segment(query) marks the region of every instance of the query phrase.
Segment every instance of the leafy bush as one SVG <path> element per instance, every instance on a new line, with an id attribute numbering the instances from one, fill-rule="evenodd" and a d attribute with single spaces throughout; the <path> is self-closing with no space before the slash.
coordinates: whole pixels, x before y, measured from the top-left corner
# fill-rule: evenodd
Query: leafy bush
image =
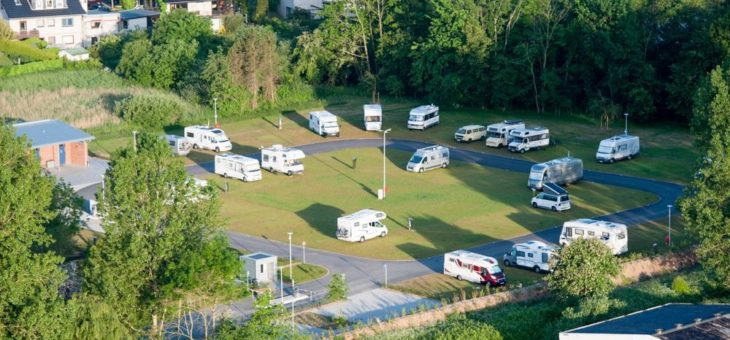
<path id="1" fill-rule="evenodd" d="M 690 283 L 681 275 L 674 278 L 671 285 L 671 289 L 678 295 L 691 295 L 696 293 L 696 289 L 690 285 Z"/>
<path id="2" fill-rule="evenodd" d="M 557 262 L 552 273 L 547 276 L 548 288 L 562 298 L 582 298 L 590 296 L 605 296 L 613 290 L 614 286 L 612 278 L 619 273 L 620 269 L 618 261 L 609 248 L 598 239 L 581 239 L 559 250 L 555 258 Z"/>
<path id="3" fill-rule="evenodd" d="M 502 340 L 503 338 L 499 331 L 487 323 L 467 318 L 462 315 L 458 315 L 449 318 L 445 321 L 439 323 L 431 328 L 422 338 L 427 339 L 441 339 L 445 340 L 456 339 L 469 339 L 492 340 Z"/>
<path id="4" fill-rule="evenodd" d="M 344 299 L 347 297 L 348 287 L 343 274 L 335 274 L 328 285 L 328 289 L 327 300 L 332 301 Z"/>
<path id="5" fill-rule="evenodd" d="M 19 65 L 9 66 L 4 67 L 0 68 L 0 78 L 10 77 L 15 76 L 40 72 L 60 69 L 64 67 L 64 62 L 60 59 L 55 59 L 53 60 L 47 60 L 28 63 Z"/>
<path id="6" fill-rule="evenodd" d="M 165 96 L 157 94 L 141 94 L 123 100 L 117 103 L 114 111 L 125 120 L 133 124 L 146 128 L 160 128 L 171 124 L 177 121 L 184 108 L 180 103 L 169 96 Z"/>
<path id="7" fill-rule="evenodd" d="M 6 21 L 2 19 L 0 19 L 0 40 L 8 40 L 14 37 L 14 33 Z"/>
<path id="8" fill-rule="evenodd" d="M 9 59 L 14 60 L 21 59 L 21 62 L 29 62 L 46 60 L 57 59 L 57 49 L 39 49 L 32 44 L 28 44 L 18 41 L 4 40 L 0 40 L 0 52 L 4 53 Z"/>

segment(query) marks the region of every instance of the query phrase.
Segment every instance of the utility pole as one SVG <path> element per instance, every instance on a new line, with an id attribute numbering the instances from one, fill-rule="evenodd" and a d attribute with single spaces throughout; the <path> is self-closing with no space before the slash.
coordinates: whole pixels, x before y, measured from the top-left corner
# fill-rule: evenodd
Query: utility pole
<path id="1" fill-rule="evenodd" d="M 306 264 L 306 242 L 304 241 L 303 240 L 302 245 L 303 258 L 302 263 L 305 264 Z"/>
<path id="2" fill-rule="evenodd" d="M 671 214 L 673 205 L 667 205 L 668 209 L 668 246 L 671 246 L 671 221 L 672 223 Z"/>
<path id="3" fill-rule="evenodd" d="M 629 113 L 624 113 L 625 119 L 625 126 L 624 135 L 628 135 L 628 119 Z"/>
<path id="4" fill-rule="evenodd" d="M 388 281 L 388 268 L 387 264 L 384 264 L 384 270 L 385 276 L 384 285 L 387 289 Z"/>
<path id="5" fill-rule="evenodd" d="M 218 122 L 217 104 L 217 97 L 216 97 L 212 99 L 214 99 L 214 124 L 217 129 L 219 127 Z"/>
<path id="6" fill-rule="evenodd" d="M 289 264 L 290 280 L 292 288 L 293 290 L 294 284 L 293 276 L 292 261 L 292 238 L 293 232 L 288 232 L 289 248 Z"/>

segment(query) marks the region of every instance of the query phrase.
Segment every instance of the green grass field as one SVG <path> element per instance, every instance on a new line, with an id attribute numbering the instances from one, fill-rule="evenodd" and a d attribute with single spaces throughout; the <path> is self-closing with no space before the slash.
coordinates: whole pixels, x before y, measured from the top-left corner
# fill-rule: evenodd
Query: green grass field
<path id="1" fill-rule="evenodd" d="M 314 280 L 318 279 L 326 275 L 328 271 L 326 268 L 317 265 L 297 263 L 293 265 L 292 275 L 296 284 L 302 284 Z M 291 282 L 288 265 L 283 269 L 283 278 L 284 282 L 289 283 Z"/>
<path id="2" fill-rule="evenodd" d="M 310 156 L 304 160 L 306 175 L 290 177 L 265 172 L 263 181 L 251 183 L 230 181 L 230 192 L 222 194 L 222 214 L 229 229 L 257 236 L 283 241 L 287 240 L 287 231 L 294 231 L 294 243 L 306 241 L 308 246 L 358 256 L 385 259 L 406 259 L 419 258 L 525 234 L 560 224 L 566 220 L 600 215 L 646 204 L 657 199 L 652 194 L 631 190 L 621 190 L 593 183 L 585 182 L 569 187 L 574 209 L 561 213 L 531 208 L 529 204 L 532 193 L 526 186 L 526 174 L 492 169 L 456 161 L 446 170 L 439 169 L 422 174 L 408 173 L 403 168 L 411 154 L 389 149 L 387 166 L 389 192 L 386 200 L 378 201 L 375 194 L 382 183 L 382 154 L 380 149 L 367 148 L 346 150 Z M 389 217 L 384 221 L 391 231 L 387 237 L 370 240 L 360 245 L 337 240 L 335 235 L 337 217 L 365 208 L 371 208 L 385 211 Z M 215 185 L 223 187 L 223 178 L 209 175 Z M 350 159 L 354 156 L 359 157 L 357 169 L 351 169 Z M 414 232 L 407 229 L 408 217 L 413 218 Z"/>

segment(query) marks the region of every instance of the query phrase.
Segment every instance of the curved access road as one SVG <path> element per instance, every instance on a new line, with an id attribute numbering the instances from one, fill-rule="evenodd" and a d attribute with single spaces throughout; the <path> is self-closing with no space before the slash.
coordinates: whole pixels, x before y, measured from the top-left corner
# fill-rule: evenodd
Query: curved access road
<path id="1" fill-rule="evenodd" d="M 325 266 L 333 273 L 344 273 L 352 294 L 376 288 L 384 281 L 386 266 L 388 274 L 388 282 L 392 283 L 435 272 L 442 272 L 442 256 L 438 255 L 422 259 L 405 261 L 392 261 L 363 258 L 308 248 L 306 252 L 307 262 Z M 636 189 L 652 193 L 659 197 L 658 201 L 649 205 L 607 215 L 595 217 L 631 225 L 659 219 L 667 214 L 667 205 L 675 202 L 682 192 L 682 186 L 672 183 L 622 175 L 591 171 L 585 171 L 583 180 L 612 186 Z M 524 160 L 450 147 L 450 159 L 474 163 L 483 166 L 526 173 L 534 163 Z M 515 243 L 536 239 L 540 239 L 552 243 L 557 243 L 561 227 L 555 226 L 537 232 L 508 240 L 498 241 L 470 248 L 471 251 L 499 258 Z M 286 258 L 289 253 L 289 244 L 234 232 L 228 232 L 232 246 L 240 247 L 253 251 L 262 251 Z M 306 145 L 297 147 L 309 155 L 351 148 L 363 148 L 382 147 L 383 139 L 356 139 L 354 140 L 338 140 Z M 405 151 L 412 151 L 432 144 L 416 141 L 395 139 L 387 142 L 387 147 Z M 300 288 L 319 293 L 325 292 L 329 278 L 325 277 L 318 280 L 301 285 Z M 213 163 L 188 166 L 188 171 L 193 174 L 213 173 Z M 293 246 L 294 257 L 301 258 L 302 250 L 300 246 Z M 259 154 L 251 154 L 250 157 L 259 157 Z"/>

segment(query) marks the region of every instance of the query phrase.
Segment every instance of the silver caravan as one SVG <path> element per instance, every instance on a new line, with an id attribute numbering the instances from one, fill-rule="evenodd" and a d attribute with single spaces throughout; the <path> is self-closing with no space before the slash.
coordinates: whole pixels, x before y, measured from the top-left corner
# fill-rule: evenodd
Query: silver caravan
<path id="1" fill-rule="evenodd" d="M 613 163 L 618 160 L 627 159 L 631 159 L 639 154 L 640 150 L 640 140 L 638 136 L 622 135 L 617 135 L 601 141 L 596 154 L 597 161 L 601 163 Z"/>
<path id="2" fill-rule="evenodd" d="M 547 272 L 551 271 L 550 260 L 555 254 L 557 247 L 549 245 L 537 240 L 532 240 L 527 242 L 513 245 L 511 249 L 503 257 L 503 262 L 506 267 L 513 266 L 518 266 L 532 269 L 535 273 Z"/>
<path id="3" fill-rule="evenodd" d="M 510 132 L 510 140 L 508 146 L 510 151 L 523 153 L 531 150 L 544 148 L 549 145 L 550 141 L 549 135 L 549 131 L 547 128 L 537 127 L 531 128 L 521 128 L 515 129 Z"/>
<path id="4" fill-rule="evenodd" d="M 418 149 L 410 159 L 406 167 L 407 171 L 423 173 L 426 170 L 438 168 L 446 168 L 449 164 L 450 153 L 448 148 L 439 145 L 435 145 L 429 147 Z"/>
<path id="5" fill-rule="evenodd" d="M 192 147 L 190 140 L 185 137 L 181 136 L 171 135 L 166 135 L 165 137 L 168 143 L 171 148 L 174 155 L 180 156 L 184 156 L 188 155 Z"/>
<path id="6" fill-rule="evenodd" d="M 577 182 L 583 178 L 583 163 L 581 159 L 570 157 L 565 157 L 533 165 L 530 171 L 528 181 L 528 187 L 541 190 L 544 183 L 555 183 L 561 185 L 565 185 Z"/>
<path id="7" fill-rule="evenodd" d="M 387 217 L 384 212 L 370 209 L 364 209 L 355 213 L 337 218 L 337 228 L 336 235 L 338 239 L 351 242 L 360 242 L 377 237 L 385 237 L 388 232 L 387 227 L 380 222 Z"/>
<path id="8" fill-rule="evenodd" d="M 510 136 L 510 132 L 515 129 L 524 129 L 526 124 L 521 120 L 505 120 L 504 122 L 488 125 L 487 129 L 486 146 L 499 148 L 502 147 L 506 147 L 509 143 Z"/>

